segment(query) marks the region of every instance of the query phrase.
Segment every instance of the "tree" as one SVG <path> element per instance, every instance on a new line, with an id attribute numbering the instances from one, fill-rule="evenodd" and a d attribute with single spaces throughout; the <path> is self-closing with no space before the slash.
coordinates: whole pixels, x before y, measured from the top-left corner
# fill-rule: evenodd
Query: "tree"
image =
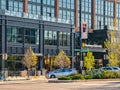
<path id="1" fill-rule="evenodd" d="M 62 68 L 66 68 L 70 67 L 70 65 L 71 63 L 69 58 L 68 58 L 63 50 L 61 50 L 59 54 L 55 57 L 55 63 L 58 67 Z"/>
<path id="2" fill-rule="evenodd" d="M 108 36 L 109 34 L 109 38 L 104 42 L 104 45 L 106 49 L 108 54 L 109 64 L 107 65 L 112 66 L 118 66 L 119 64 L 120 54 L 119 50 L 120 52 L 120 44 L 119 46 L 120 41 L 117 40 L 117 43 L 115 39 L 116 38 L 115 35 L 115 33 L 118 33 L 112 30 L 110 30 Z"/>
<path id="3" fill-rule="evenodd" d="M 25 66 L 27 67 L 28 77 L 29 79 L 29 73 L 31 68 L 36 66 L 38 58 L 37 57 L 34 53 L 32 49 L 30 48 L 28 49 L 27 50 L 24 56 L 22 61 Z"/>
<path id="4" fill-rule="evenodd" d="M 94 69 L 95 62 L 94 57 L 92 53 L 93 52 L 87 52 L 87 54 L 84 58 L 84 67 L 85 67 L 87 71 L 92 69 L 93 67 Z"/>

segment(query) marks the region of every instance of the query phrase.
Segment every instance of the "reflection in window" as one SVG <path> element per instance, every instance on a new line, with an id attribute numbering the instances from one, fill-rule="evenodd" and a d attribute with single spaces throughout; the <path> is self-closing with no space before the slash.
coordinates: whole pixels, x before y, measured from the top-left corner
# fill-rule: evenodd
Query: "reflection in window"
<path id="1" fill-rule="evenodd" d="M 19 27 L 15 27 L 9 26 L 7 28 L 7 42 L 18 43 L 23 43 L 23 38 L 25 39 L 24 42 L 30 44 L 39 44 L 39 30 L 34 29 L 24 28 L 24 31 L 23 28 Z M 25 33 L 24 38 L 23 35 L 23 31 Z"/>
<path id="2" fill-rule="evenodd" d="M 6 9 L 6 0 L 1 0 L 1 9 Z"/>
<path id="3" fill-rule="evenodd" d="M 19 1 L 12 0 L 8 0 L 8 8 L 9 10 L 19 12 L 23 12 L 23 2 Z M 1 0 L 4 1 L 6 0 Z"/>
<path id="4" fill-rule="evenodd" d="M 57 45 L 57 32 L 55 31 L 49 31 L 45 30 L 44 35 L 44 44 L 47 45 Z"/>

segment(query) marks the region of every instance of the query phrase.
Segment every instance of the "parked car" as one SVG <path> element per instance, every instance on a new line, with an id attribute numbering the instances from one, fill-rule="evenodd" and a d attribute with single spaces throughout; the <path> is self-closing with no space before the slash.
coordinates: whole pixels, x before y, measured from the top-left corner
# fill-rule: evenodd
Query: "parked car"
<path id="1" fill-rule="evenodd" d="M 103 71 L 103 70 L 107 70 L 115 72 L 120 72 L 120 68 L 115 66 L 110 66 L 106 67 L 101 67 L 100 70 Z"/>
<path id="2" fill-rule="evenodd" d="M 73 69 L 65 68 L 61 69 L 59 69 L 49 72 L 48 75 L 49 78 L 57 78 L 61 76 L 66 76 L 70 75 L 77 74 L 77 70 Z"/>

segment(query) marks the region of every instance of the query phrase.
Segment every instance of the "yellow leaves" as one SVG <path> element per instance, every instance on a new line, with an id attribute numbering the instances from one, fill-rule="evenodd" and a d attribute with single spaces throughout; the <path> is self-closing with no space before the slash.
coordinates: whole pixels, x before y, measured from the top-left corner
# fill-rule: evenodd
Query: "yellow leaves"
<path id="1" fill-rule="evenodd" d="M 111 31 L 109 32 L 110 36 L 109 39 L 104 42 L 104 44 L 106 48 L 108 54 L 109 64 L 111 66 L 116 66 L 120 63 L 119 58 L 120 60 L 120 53 L 119 50 L 120 52 L 120 47 L 119 43 L 120 43 L 118 40 L 116 42 L 117 37 L 116 39 L 117 36 L 114 36 L 116 35 L 114 34 L 119 32 Z M 119 39 L 120 39 L 120 38 L 119 37 Z"/>
<path id="2" fill-rule="evenodd" d="M 118 66 L 119 63 L 117 54 L 115 53 L 111 53 L 113 52 L 109 53 L 109 66 Z"/>
<path id="3" fill-rule="evenodd" d="M 70 59 L 68 58 L 63 50 L 61 50 L 59 54 L 55 57 L 55 61 L 56 65 L 57 65 L 62 68 L 69 67 L 71 62 L 70 63 Z"/>
<path id="4" fill-rule="evenodd" d="M 24 56 L 23 59 L 23 63 L 27 68 L 34 67 L 37 63 L 38 58 L 37 57 L 34 53 L 32 49 L 30 48 L 28 49 L 27 50 L 27 51 Z"/>
<path id="5" fill-rule="evenodd" d="M 84 67 L 86 67 L 88 69 L 94 68 L 94 66 L 95 62 L 94 57 L 92 53 L 93 52 L 88 52 L 86 56 L 84 58 Z"/>

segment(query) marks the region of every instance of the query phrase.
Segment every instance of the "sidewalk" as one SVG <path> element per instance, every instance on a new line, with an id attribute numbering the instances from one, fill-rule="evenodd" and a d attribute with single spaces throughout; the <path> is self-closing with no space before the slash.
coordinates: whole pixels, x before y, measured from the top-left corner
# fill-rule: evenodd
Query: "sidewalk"
<path id="1" fill-rule="evenodd" d="M 48 82 L 48 79 L 44 76 L 36 76 L 38 77 L 31 76 L 30 79 L 27 79 L 27 77 L 9 77 L 5 79 L 7 80 L 3 81 L 0 81 L 0 85 L 3 84 L 17 84 L 20 83 L 18 84 L 23 83 L 27 83 L 33 81 L 38 80 L 42 82 Z"/>

